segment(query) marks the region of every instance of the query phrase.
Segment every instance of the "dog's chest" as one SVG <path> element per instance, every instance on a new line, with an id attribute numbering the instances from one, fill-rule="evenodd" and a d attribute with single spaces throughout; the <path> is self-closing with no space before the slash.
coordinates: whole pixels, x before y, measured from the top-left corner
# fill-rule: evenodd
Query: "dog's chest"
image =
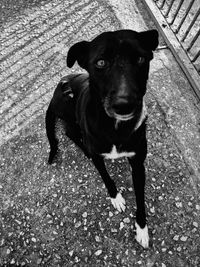
<path id="1" fill-rule="evenodd" d="M 115 159 L 123 157 L 131 157 L 135 156 L 135 152 L 124 152 L 126 151 L 122 152 L 120 152 L 122 151 L 118 152 L 116 147 L 117 146 L 113 145 L 110 153 L 102 153 L 103 156 L 107 159 Z"/>

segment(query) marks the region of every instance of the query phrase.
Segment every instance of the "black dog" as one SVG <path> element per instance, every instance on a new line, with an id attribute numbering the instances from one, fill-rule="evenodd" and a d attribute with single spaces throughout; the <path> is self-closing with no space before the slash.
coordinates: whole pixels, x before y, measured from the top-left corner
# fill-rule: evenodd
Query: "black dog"
<path id="1" fill-rule="evenodd" d="M 113 159 L 124 156 L 128 157 L 131 167 L 137 207 L 136 218 L 136 239 L 144 248 L 148 247 L 149 242 L 148 229 L 146 224 L 145 203 L 144 199 L 145 173 L 144 162 L 147 153 L 146 128 L 145 122 L 147 115 L 143 98 L 145 94 L 149 70 L 149 66 L 150 60 L 154 57 L 152 52 L 158 45 L 158 34 L 156 30 L 152 30 L 139 33 L 131 30 L 120 30 L 113 32 L 107 32 L 103 33 L 90 42 L 84 41 L 75 44 L 69 50 L 67 58 L 67 63 L 68 67 L 72 67 L 76 60 L 80 66 L 86 70 L 90 74 L 73 74 L 62 78 L 55 91 L 47 111 L 46 118 L 46 126 L 47 134 L 50 145 L 49 163 L 52 163 L 58 148 L 58 142 L 55 136 L 55 123 L 57 118 L 63 119 L 66 124 L 66 134 L 71 139 L 82 149 L 87 157 L 91 158 L 94 164 L 98 170 L 106 186 L 113 205 L 118 211 L 125 211 L 125 201 L 120 192 L 118 192 L 114 182 L 110 177 L 106 169 L 103 157 Z"/>

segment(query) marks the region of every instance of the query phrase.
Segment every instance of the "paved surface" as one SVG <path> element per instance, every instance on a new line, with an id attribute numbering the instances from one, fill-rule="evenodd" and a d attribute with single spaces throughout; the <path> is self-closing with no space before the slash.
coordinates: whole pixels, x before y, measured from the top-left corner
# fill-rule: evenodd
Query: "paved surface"
<path id="1" fill-rule="evenodd" d="M 151 72 L 146 100 L 149 113 L 148 127 L 149 151 L 146 163 L 147 173 L 146 197 L 152 247 L 144 251 L 134 240 L 134 223 L 135 201 L 130 180 L 130 170 L 125 159 L 113 163 L 107 161 L 108 170 L 119 187 L 125 187 L 124 196 L 127 203 L 126 211 L 121 215 L 113 209 L 101 179 L 90 161 L 88 161 L 77 147 L 63 135 L 61 126 L 58 132 L 61 140 L 58 162 L 52 166 L 46 165 L 49 150 L 44 127 L 44 117 L 46 108 L 56 84 L 62 76 L 74 71 L 80 70 L 77 65 L 73 70 L 67 69 L 65 61 L 68 48 L 76 41 L 84 39 L 91 39 L 101 31 L 128 28 L 141 30 L 153 27 L 152 23 L 139 0 L 131 1 L 121 4 L 116 1 L 63 1 L 59 0 L 45 1 L 4 1 L 0 3 L 1 9 L 0 62 L 0 150 L 0 266 L 158 266 L 200 266 L 200 185 L 199 181 L 200 175 L 200 141 L 199 124 L 200 118 L 199 103 L 192 93 L 190 86 L 168 50 L 157 50 L 151 66 Z"/>

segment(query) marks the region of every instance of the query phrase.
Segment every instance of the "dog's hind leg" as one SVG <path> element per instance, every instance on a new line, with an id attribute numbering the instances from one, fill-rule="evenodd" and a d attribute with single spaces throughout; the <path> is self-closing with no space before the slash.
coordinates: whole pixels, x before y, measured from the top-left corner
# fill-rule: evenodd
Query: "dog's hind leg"
<path id="1" fill-rule="evenodd" d="M 48 162 L 50 164 L 52 163 L 55 156 L 57 152 L 58 148 L 58 140 L 56 138 L 55 131 L 56 117 L 52 109 L 51 102 L 47 110 L 45 119 L 46 127 L 46 131 L 50 146 L 50 150 Z"/>
<path id="2" fill-rule="evenodd" d="M 81 149 L 87 158 L 91 158 L 91 157 L 88 152 L 86 148 L 83 143 L 82 137 L 80 129 L 78 125 L 74 123 L 75 119 L 74 117 L 74 121 L 69 120 L 66 124 L 65 126 L 66 128 L 66 134 L 75 144 L 77 146 Z"/>

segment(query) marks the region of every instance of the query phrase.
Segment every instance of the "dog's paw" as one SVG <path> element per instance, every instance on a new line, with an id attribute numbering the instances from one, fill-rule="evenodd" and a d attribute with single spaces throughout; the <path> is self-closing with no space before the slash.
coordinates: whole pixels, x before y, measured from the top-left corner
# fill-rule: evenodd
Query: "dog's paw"
<path id="1" fill-rule="evenodd" d="M 125 204 L 125 200 L 122 196 L 121 193 L 117 193 L 117 194 L 116 198 L 111 198 L 111 202 L 115 209 L 116 209 L 120 212 L 125 211 L 126 205 L 125 207 L 126 202 Z"/>
<path id="2" fill-rule="evenodd" d="M 135 237 L 137 242 L 144 248 L 148 248 L 149 246 L 149 240 L 148 229 L 147 224 L 143 229 L 136 223 L 135 222 L 136 232 L 136 237 Z"/>

